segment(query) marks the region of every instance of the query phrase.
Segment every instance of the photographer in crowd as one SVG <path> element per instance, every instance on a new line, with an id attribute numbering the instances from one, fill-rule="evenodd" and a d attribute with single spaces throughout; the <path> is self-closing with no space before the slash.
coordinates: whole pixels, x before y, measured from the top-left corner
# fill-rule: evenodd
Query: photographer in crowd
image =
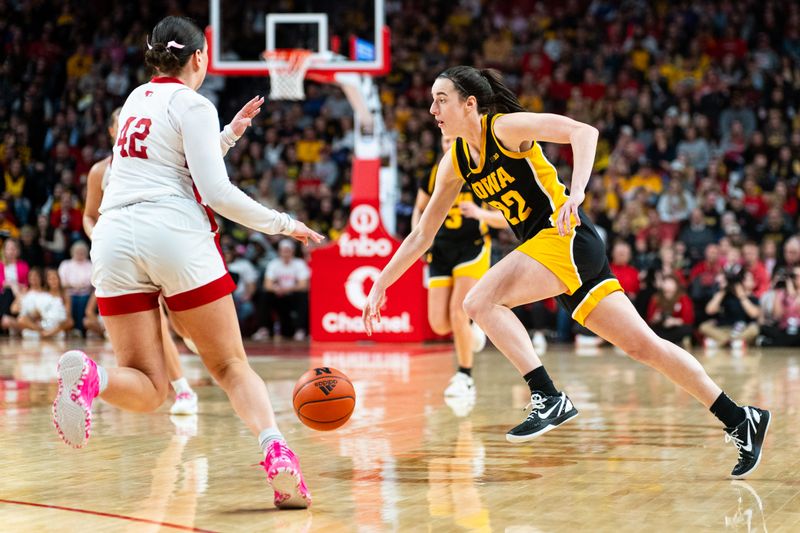
<path id="1" fill-rule="evenodd" d="M 759 333 L 759 325 L 758 321 L 761 314 L 758 300 L 753 293 L 755 281 L 751 272 L 745 270 L 737 263 L 726 268 L 717 280 L 718 288 L 706 306 L 705 311 L 709 318 L 700 325 L 700 332 L 706 337 L 705 342 L 706 348 L 714 348 L 720 345 L 729 345 L 735 349 L 742 349 L 747 344 L 755 340 Z"/>
<path id="2" fill-rule="evenodd" d="M 761 328 L 760 346 L 800 346 L 800 275 L 800 265 L 786 269 L 779 269 L 773 278 L 771 289 L 762 298 L 762 306 L 764 317 Z"/>

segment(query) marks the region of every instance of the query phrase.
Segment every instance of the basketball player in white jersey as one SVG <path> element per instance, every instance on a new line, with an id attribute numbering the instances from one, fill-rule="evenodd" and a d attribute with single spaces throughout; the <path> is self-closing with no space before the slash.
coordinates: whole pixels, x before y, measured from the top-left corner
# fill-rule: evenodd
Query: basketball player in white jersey
<path id="1" fill-rule="evenodd" d="M 177 398 L 169 410 L 172 415 L 197 415 L 197 396 L 183 376 L 180 364 L 178 350 L 169 332 L 169 322 L 166 313 L 162 305 L 161 314 L 162 337 L 168 376 Z M 87 189 L 83 217 L 83 225 L 85 233 L 91 239 L 93 230 L 99 216 L 99 207 L 111 173 L 111 155 L 91 166 L 87 179 Z M 116 108 L 110 116 L 108 131 L 114 143 L 118 129 L 118 118 L 121 108 Z M 184 341 L 194 352 L 194 346 L 190 339 L 184 337 Z M 177 325 L 173 324 L 178 334 L 182 333 Z"/>
<path id="2" fill-rule="evenodd" d="M 158 303 L 160 294 L 196 345 L 202 359 L 215 381 L 225 390 L 235 411 L 259 440 L 264 456 L 264 467 L 278 508 L 305 508 L 312 501 L 303 480 L 298 460 L 279 432 L 264 382 L 248 365 L 231 294 L 236 287 L 226 269 L 219 249 L 213 212 L 263 233 L 288 235 L 306 243 L 323 238 L 300 221 L 256 203 L 228 180 L 219 145 L 231 146 L 238 140 L 229 126 L 220 135 L 217 111 L 211 103 L 196 92 L 205 78 L 208 62 L 207 45 L 202 31 L 190 19 L 169 16 L 158 23 L 149 38 L 145 61 L 156 70 L 156 77 L 131 92 L 120 113 L 118 136 L 114 147 L 112 171 L 100 208 L 101 215 L 92 233 L 93 285 L 119 367 L 104 369 L 80 351 L 67 351 L 59 361 L 57 397 L 54 402 L 54 423 L 63 440 L 74 447 L 84 446 L 91 433 L 91 404 L 97 396 L 114 405 L 132 411 L 147 412 L 156 409 L 166 398 L 169 383 L 165 366 Z"/>

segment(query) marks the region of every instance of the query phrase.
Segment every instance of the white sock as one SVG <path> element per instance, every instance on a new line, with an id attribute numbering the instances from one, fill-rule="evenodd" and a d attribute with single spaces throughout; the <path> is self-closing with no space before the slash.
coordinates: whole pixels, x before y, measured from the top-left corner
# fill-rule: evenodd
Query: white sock
<path id="1" fill-rule="evenodd" d="M 96 365 L 96 369 L 98 374 L 99 382 L 99 390 L 98 394 L 102 393 L 107 387 L 108 383 L 108 375 L 106 370 L 100 365 Z"/>
<path id="2" fill-rule="evenodd" d="M 176 380 L 172 381 L 171 380 L 171 384 L 176 393 L 177 394 L 184 393 L 189 393 L 193 392 L 187 381 L 184 377 L 182 377 Z"/>
<path id="3" fill-rule="evenodd" d="M 268 427 L 261 431 L 258 437 L 260 446 L 263 453 L 266 454 L 266 450 L 270 442 L 274 440 L 285 440 L 283 436 L 279 430 L 275 427 Z"/>

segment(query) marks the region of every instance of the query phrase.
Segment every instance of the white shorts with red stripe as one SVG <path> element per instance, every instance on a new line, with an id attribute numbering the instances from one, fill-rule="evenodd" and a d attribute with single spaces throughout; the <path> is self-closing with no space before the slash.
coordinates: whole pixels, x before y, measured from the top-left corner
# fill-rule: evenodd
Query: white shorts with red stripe
<path id="1" fill-rule="evenodd" d="M 227 270 L 217 241 L 216 224 L 197 202 L 179 197 L 170 197 L 156 202 L 143 202 L 109 210 L 103 213 L 94 229 L 92 237 L 91 257 L 93 268 L 92 282 L 95 287 L 100 314 L 105 316 L 132 313 L 157 308 L 159 295 L 163 293 L 168 309 L 175 311 L 183 311 L 207 304 L 233 292 L 235 285 Z"/>

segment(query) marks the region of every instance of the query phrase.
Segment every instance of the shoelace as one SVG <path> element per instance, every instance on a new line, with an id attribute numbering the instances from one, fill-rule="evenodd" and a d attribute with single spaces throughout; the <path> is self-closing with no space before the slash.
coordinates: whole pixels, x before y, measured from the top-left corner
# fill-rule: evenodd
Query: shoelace
<path id="1" fill-rule="evenodd" d="M 545 408 L 544 397 L 537 393 L 533 393 L 531 396 L 531 400 L 526 406 L 523 410 L 527 409 L 531 406 L 531 411 L 528 415 L 527 420 L 529 420 L 540 410 Z"/>
<path id="2" fill-rule="evenodd" d="M 725 443 L 732 442 L 737 449 L 740 458 L 741 460 L 742 454 L 742 448 L 744 444 L 742 439 L 739 438 L 738 433 L 738 427 L 730 433 L 725 432 Z"/>
<path id="3" fill-rule="evenodd" d="M 193 393 L 189 392 L 183 392 L 176 395 L 176 401 L 179 400 L 188 400 L 192 399 L 193 395 Z"/>
<path id="4" fill-rule="evenodd" d="M 266 462 L 266 458 L 274 459 L 275 457 L 282 456 L 288 456 L 291 452 L 288 446 L 283 440 L 277 440 L 268 447 L 268 451 L 266 455 L 265 460 Z"/>

